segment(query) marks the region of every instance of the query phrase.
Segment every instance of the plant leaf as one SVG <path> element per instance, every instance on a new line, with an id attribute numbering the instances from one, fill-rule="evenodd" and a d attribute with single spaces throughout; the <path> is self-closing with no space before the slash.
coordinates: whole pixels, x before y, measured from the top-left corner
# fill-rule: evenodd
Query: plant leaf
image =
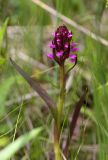
<path id="1" fill-rule="evenodd" d="M 34 129 L 28 133 L 27 133 L 20 137 L 10 144 L 5 148 L 4 149 L 0 151 L 0 159 L 2 160 L 6 160 L 10 158 L 20 149 L 32 139 L 38 136 L 42 130 L 42 128 L 40 127 L 35 129 Z"/>
<path id="2" fill-rule="evenodd" d="M 74 128 L 75 129 L 79 114 L 83 103 L 85 99 L 86 95 L 88 91 L 87 87 L 80 99 L 75 106 L 75 109 L 73 114 L 72 115 L 72 116 L 69 129 L 69 133 L 67 138 L 66 145 L 64 149 L 64 154 L 67 158 L 68 154 L 68 151 L 70 142 L 70 138 L 71 139 L 74 132 Z"/>
<path id="3" fill-rule="evenodd" d="M 54 111 L 55 104 L 51 98 L 49 96 L 45 90 L 40 86 L 39 82 L 35 81 L 37 80 L 34 81 L 31 77 L 27 75 L 28 74 L 24 72 L 10 57 L 10 60 L 14 67 L 23 77 L 29 84 L 40 96 L 45 102 L 48 106 L 50 110 L 53 115 L 54 119 L 56 115 L 55 113 L 55 109 Z"/>
<path id="4" fill-rule="evenodd" d="M 0 88 L 0 116 L 3 116 L 5 112 L 5 104 L 7 96 L 10 94 L 10 90 L 15 81 L 15 78 L 11 76 L 11 77 L 8 78 L 2 82 L 1 81 Z"/>
<path id="5" fill-rule="evenodd" d="M 1 50 L 2 45 L 3 41 L 3 38 L 6 31 L 7 26 L 9 19 L 10 18 L 7 18 L 3 25 L 0 29 L 0 52 Z"/>

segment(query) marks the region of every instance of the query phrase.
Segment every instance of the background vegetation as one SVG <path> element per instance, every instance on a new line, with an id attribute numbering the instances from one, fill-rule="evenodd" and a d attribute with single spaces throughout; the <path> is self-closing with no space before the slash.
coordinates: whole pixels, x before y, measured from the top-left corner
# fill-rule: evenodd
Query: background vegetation
<path id="1" fill-rule="evenodd" d="M 10 56 L 30 74 L 32 78 L 36 78 L 55 100 L 56 100 L 59 90 L 58 75 L 58 69 L 56 64 L 47 60 L 46 54 L 48 51 L 48 44 L 51 40 L 51 34 L 58 25 L 65 24 L 71 29 L 74 35 L 74 40 L 79 41 L 78 65 L 70 74 L 67 81 L 68 95 L 66 101 L 63 120 L 65 133 L 64 131 L 63 141 L 65 141 L 66 133 L 68 126 L 68 118 L 67 114 L 72 112 L 75 103 L 79 98 L 85 86 L 88 86 L 89 92 L 87 96 L 80 115 L 73 139 L 70 159 L 75 160 L 108 160 L 108 84 L 108 45 L 102 44 L 96 40 L 74 28 L 72 25 L 69 25 L 65 22 L 49 13 L 29 0 L 16 1 L 14 0 L 0 0 L 0 76 L 0 146 L 1 150 L 0 155 L 1 160 L 6 159 L 5 155 L 9 156 L 14 160 L 38 160 L 53 159 L 52 144 L 52 128 L 53 120 L 47 108 L 43 102 L 31 89 L 19 74 L 14 70 L 9 61 Z M 53 8 L 67 17 L 107 40 L 108 40 L 108 10 L 105 6 L 106 4 L 105 0 L 76 0 L 46 0 L 44 3 Z M 13 149 L 11 151 L 6 148 L 11 142 L 15 141 Z"/>

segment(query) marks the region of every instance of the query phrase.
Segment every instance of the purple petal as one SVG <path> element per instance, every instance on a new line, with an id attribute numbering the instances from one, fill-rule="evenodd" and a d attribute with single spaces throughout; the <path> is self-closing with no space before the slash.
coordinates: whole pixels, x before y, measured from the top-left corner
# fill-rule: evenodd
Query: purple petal
<path id="1" fill-rule="evenodd" d="M 53 59 L 54 59 L 54 57 L 52 53 L 48 53 L 47 56 L 48 58 Z"/>
<path id="2" fill-rule="evenodd" d="M 70 54 L 69 57 L 71 62 L 75 62 L 77 58 L 77 55 L 73 54 Z"/>
<path id="3" fill-rule="evenodd" d="M 74 47 L 70 49 L 72 50 L 70 51 L 75 52 L 79 51 L 79 48 Z"/>
<path id="4" fill-rule="evenodd" d="M 59 51 L 61 52 L 57 52 L 57 56 L 59 57 L 63 55 L 63 51 Z"/>
<path id="5" fill-rule="evenodd" d="M 71 47 L 74 47 L 79 44 L 77 42 L 73 42 L 71 45 Z"/>
<path id="6" fill-rule="evenodd" d="M 55 32 L 53 32 L 52 35 L 53 36 L 55 37 Z"/>
<path id="7" fill-rule="evenodd" d="M 57 39 L 57 42 L 60 42 L 60 39 Z"/>
<path id="8" fill-rule="evenodd" d="M 55 48 L 55 45 L 53 44 L 49 44 L 50 49 L 51 48 Z"/>
<path id="9" fill-rule="evenodd" d="M 72 33 L 69 33 L 68 36 L 68 38 L 71 38 L 72 37 Z"/>
<path id="10" fill-rule="evenodd" d="M 55 35 L 59 36 L 61 34 L 58 33 Z"/>
<path id="11" fill-rule="evenodd" d="M 63 47 L 68 48 L 69 47 L 68 44 L 64 44 L 66 45 Z"/>

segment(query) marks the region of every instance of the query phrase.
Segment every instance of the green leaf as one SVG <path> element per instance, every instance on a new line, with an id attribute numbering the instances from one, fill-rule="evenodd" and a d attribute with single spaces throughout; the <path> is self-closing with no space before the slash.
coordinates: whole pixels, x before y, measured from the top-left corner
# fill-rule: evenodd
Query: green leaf
<path id="1" fill-rule="evenodd" d="M 2 45 L 3 41 L 3 38 L 6 31 L 7 26 L 9 19 L 10 18 L 7 18 L 3 25 L 0 29 L 0 52 L 1 50 Z"/>
<path id="2" fill-rule="evenodd" d="M 0 57 L 0 65 L 1 67 L 4 63 L 5 65 L 6 59 L 5 58 Z"/>
<path id="3" fill-rule="evenodd" d="M 68 156 L 70 142 L 71 137 L 72 138 L 74 131 L 74 130 L 76 126 L 76 125 L 80 112 L 82 106 L 88 91 L 87 87 L 86 89 L 82 95 L 77 103 L 76 103 L 74 111 L 72 114 L 71 121 L 70 122 L 69 131 L 66 143 L 64 150 L 64 154 L 67 158 Z"/>
<path id="4" fill-rule="evenodd" d="M 28 83 L 40 96 L 42 98 L 49 108 L 54 118 L 56 119 L 55 108 L 54 109 L 55 105 L 55 104 L 52 99 L 47 93 L 45 90 L 46 89 L 44 89 L 40 86 L 39 82 L 35 80 L 35 81 L 26 73 L 24 72 L 22 68 L 19 67 L 21 66 L 18 66 L 10 57 L 10 60 L 15 69 L 19 72 Z"/>
<path id="5" fill-rule="evenodd" d="M 6 146 L 9 142 L 9 138 L 5 136 L 4 137 L 0 137 L 0 147 L 2 147 Z"/>
<path id="6" fill-rule="evenodd" d="M 74 130 L 76 126 L 76 123 L 78 119 L 78 117 L 80 113 L 80 111 L 86 96 L 88 91 L 87 87 L 86 89 L 82 95 L 77 103 L 76 103 L 74 111 L 72 115 L 71 121 L 70 124 L 70 134 L 69 132 L 70 137 L 72 137 Z"/>
<path id="7" fill-rule="evenodd" d="M 40 133 L 40 132 L 44 129 L 40 127 L 35 129 L 34 129 L 28 133 L 27 133 L 20 137 L 10 144 L 5 148 L 4 149 L 0 151 L 0 159 L 2 160 L 6 160 L 10 158 L 20 149 L 31 140 L 34 138 L 38 137 Z"/>
<path id="8" fill-rule="evenodd" d="M 0 116 L 2 116 L 4 114 L 5 110 L 5 105 L 6 99 L 9 93 L 11 87 L 15 81 L 15 78 L 14 77 L 10 77 L 8 78 L 1 83 L 0 86 Z"/>

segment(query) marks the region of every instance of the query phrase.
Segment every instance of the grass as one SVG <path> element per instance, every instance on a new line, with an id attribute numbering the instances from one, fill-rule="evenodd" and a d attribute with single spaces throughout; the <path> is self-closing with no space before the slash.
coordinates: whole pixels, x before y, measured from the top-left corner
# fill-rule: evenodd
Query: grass
<path id="1" fill-rule="evenodd" d="M 16 61 L 32 76 L 35 72 L 38 80 L 48 91 L 51 90 L 52 94 L 54 89 L 56 93 L 51 96 L 56 100 L 58 95 L 58 68 L 56 67 L 52 68 L 56 64 L 48 62 L 45 54 L 47 50 L 47 44 L 51 39 L 50 33 L 54 31 L 52 24 L 57 26 L 63 23 L 60 19 L 52 17 L 49 13 L 34 4 L 30 0 L 18 2 L 12 0 L 6 1 L 0 3 L 2 6 L 0 16 L 0 24 L 3 24 L 6 17 L 9 17 L 9 25 L 25 26 L 27 27 L 19 37 L 18 43 L 14 38 L 12 45 L 9 38 L 7 43 L 8 47 L 8 51 L 5 51 L 6 57 L 6 63 L 2 65 L 2 61 L 0 64 L 1 69 L 0 70 L 0 96 L 0 108 L 3 110 L 0 110 L 0 129 L 1 127 L 0 136 L 0 144 L 1 150 L 11 143 L 13 138 L 15 137 L 15 141 L 24 134 L 38 127 L 44 127 L 44 132 L 41 133 L 41 138 L 35 139 L 29 142 L 27 141 L 26 145 L 14 155 L 14 159 L 28 159 L 32 160 L 37 159 L 43 160 L 48 159 L 49 155 L 53 157 L 52 148 L 52 127 L 53 121 L 51 116 L 42 100 L 38 97 L 29 99 L 12 105 L 7 106 L 6 103 L 10 100 L 16 99 L 31 92 L 30 88 L 22 78 L 15 78 L 18 74 L 15 72 L 7 59 L 9 56 L 9 45 L 16 50 Z M 63 130 L 67 131 L 68 123 L 68 119 L 65 115 L 65 111 L 69 113 L 72 112 L 75 103 L 81 95 L 84 86 L 88 84 L 89 90 L 89 94 L 84 105 L 84 109 L 81 113 L 80 118 L 81 118 L 79 127 L 77 126 L 78 133 L 76 132 L 75 140 L 73 140 L 72 146 L 71 159 L 74 160 L 80 159 L 81 160 L 85 159 L 86 160 L 93 159 L 93 157 L 98 160 L 108 160 L 108 153 L 107 149 L 108 143 L 108 73 L 107 75 L 108 65 L 107 61 L 108 57 L 107 52 L 108 52 L 108 48 L 96 41 L 80 32 L 71 26 L 67 25 L 74 32 L 74 40 L 79 41 L 80 49 L 78 56 L 78 62 L 77 69 L 72 73 L 73 79 L 70 83 L 70 87 L 66 101 L 63 122 Z M 105 5 L 105 1 L 101 1 L 98 4 L 96 0 L 92 1 L 70 0 L 66 1 L 54 0 L 43 1 L 49 5 L 50 5 L 63 14 L 89 29 L 100 35 L 108 40 L 107 31 L 105 34 L 99 29 L 102 22 L 103 17 L 106 10 Z M 47 69 L 35 67 L 18 58 L 18 51 L 22 51 L 27 55 L 45 65 L 45 66 L 52 71 L 47 71 Z M 83 146 L 91 146 L 92 150 L 83 150 Z M 98 145 L 97 152 L 93 152 L 93 147 Z M 0 56 L 2 59 L 2 49 L 0 49 Z M 36 29 L 32 30 L 32 26 L 37 26 Z M 89 120 L 86 126 L 85 120 Z M 4 51 L 3 43 L 1 47 Z M 7 13 L 3 13 L 5 9 Z M 5 42 L 5 35 L 3 40 Z M 46 34 L 50 31 L 49 35 Z M 50 27 L 46 29 L 48 25 Z M 22 108 L 20 113 L 20 107 Z"/>

